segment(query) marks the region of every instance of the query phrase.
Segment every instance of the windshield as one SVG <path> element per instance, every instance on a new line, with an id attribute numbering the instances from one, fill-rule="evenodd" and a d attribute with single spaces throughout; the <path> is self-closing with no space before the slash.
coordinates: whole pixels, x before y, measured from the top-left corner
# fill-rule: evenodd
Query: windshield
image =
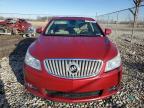
<path id="1" fill-rule="evenodd" d="M 50 24 L 47 27 L 45 33 L 45 35 L 59 35 L 59 36 L 63 35 L 72 36 L 72 35 L 79 36 L 103 36 L 103 34 L 101 30 L 98 25 L 97 25 L 95 21 L 79 20 L 52 20 Z"/>

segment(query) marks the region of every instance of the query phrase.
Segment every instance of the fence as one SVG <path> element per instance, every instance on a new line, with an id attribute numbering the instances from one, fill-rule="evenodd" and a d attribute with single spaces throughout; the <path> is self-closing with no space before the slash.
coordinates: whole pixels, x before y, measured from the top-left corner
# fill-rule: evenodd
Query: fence
<path id="1" fill-rule="evenodd" d="M 117 11 L 110 13 L 102 15 L 96 16 L 97 22 L 99 22 L 100 25 L 104 28 L 112 28 L 113 32 L 113 35 L 121 36 L 126 34 L 127 35 L 131 35 L 132 33 L 133 25 L 133 21 L 134 17 L 131 11 L 132 9 L 132 11 L 136 8 L 134 7 L 132 8 L 125 9 L 123 10 Z M 135 37 L 144 38 L 144 5 L 143 5 L 139 7 L 139 11 L 137 19 L 137 24 L 135 28 L 134 29 L 134 35 Z"/>
<path id="2" fill-rule="evenodd" d="M 33 23 L 31 24 L 35 27 L 40 26 L 44 26 L 47 22 L 49 18 L 54 17 L 58 17 L 65 16 L 67 15 L 57 15 L 43 14 L 30 14 L 16 13 L 0 13 L 0 21 L 3 20 L 7 19 L 8 18 L 20 18 L 25 19 L 31 23 Z M 80 15 L 72 15 L 72 17 L 77 16 L 75 17 L 79 17 L 83 16 L 95 18 L 95 16 Z M 70 16 L 69 14 L 68 16 Z"/>
<path id="3" fill-rule="evenodd" d="M 120 35 L 126 34 L 131 35 L 132 33 L 133 25 L 132 27 L 134 17 L 130 10 L 134 10 L 136 8 L 130 8 L 122 10 L 106 14 L 97 16 L 96 17 L 97 22 L 99 22 L 102 27 L 105 28 L 112 28 L 113 30 L 113 35 Z M 0 20 L 2 20 L 8 18 L 22 18 L 26 19 L 32 23 L 35 27 L 40 26 L 44 26 L 48 20 L 49 16 L 50 17 L 54 15 L 46 14 L 29 14 L 13 13 L 0 13 Z M 140 38 L 141 37 L 144 35 L 144 5 L 143 5 L 139 7 L 139 12 L 137 21 L 137 25 L 135 29 L 134 30 L 134 35 L 136 36 L 137 34 Z M 89 17 L 93 17 L 95 16 L 91 16 Z M 78 16 L 77 14 L 76 16 Z"/>

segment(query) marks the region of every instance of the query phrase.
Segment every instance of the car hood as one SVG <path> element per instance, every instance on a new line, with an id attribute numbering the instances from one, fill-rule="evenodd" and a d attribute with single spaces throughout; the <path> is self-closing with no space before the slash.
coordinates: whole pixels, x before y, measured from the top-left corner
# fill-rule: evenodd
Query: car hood
<path id="1" fill-rule="evenodd" d="M 30 47 L 30 53 L 35 57 L 41 60 L 43 60 L 47 58 L 67 58 L 84 59 L 95 59 L 108 60 L 114 57 L 117 53 L 117 49 L 115 45 L 106 37 L 73 37 L 55 36 L 43 36 L 41 35 Z"/>

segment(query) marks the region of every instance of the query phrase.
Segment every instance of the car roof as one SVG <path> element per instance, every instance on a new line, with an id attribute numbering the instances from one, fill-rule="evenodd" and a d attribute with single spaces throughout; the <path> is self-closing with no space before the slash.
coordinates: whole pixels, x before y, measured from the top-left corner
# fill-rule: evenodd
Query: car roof
<path id="1" fill-rule="evenodd" d="M 95 21 L 93 18 L 87 17 L 53 17 L 50 19 L 55 20 L 82 20 Z"/>

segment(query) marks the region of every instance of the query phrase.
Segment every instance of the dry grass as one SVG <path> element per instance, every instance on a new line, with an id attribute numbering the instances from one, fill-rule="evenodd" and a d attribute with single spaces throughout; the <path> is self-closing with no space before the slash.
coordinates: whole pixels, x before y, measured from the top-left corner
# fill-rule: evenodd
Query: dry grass
<path id="1" fill-rule="evenodd" d="M 43 27 L 49 22 L 47 21 L 30 21 L 31 24 L 35 27 Z"/>

